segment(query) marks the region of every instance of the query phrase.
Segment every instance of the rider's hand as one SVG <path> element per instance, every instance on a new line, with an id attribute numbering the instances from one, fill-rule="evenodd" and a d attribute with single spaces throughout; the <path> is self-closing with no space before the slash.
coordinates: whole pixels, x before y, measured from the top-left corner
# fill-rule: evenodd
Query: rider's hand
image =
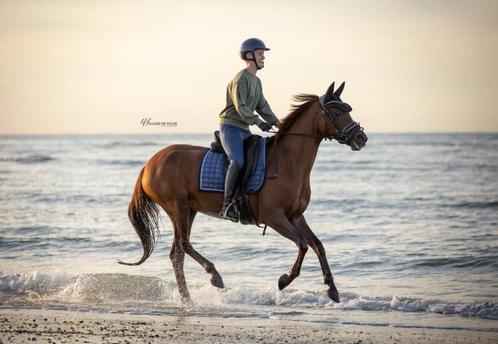
<path id="1" fill-rule="evenodd" d="M 282 125 L 282 122 L 279 120 L 272 125 L 278 129 L 280 129 Z"/>
<path id="2" fill-rule="evenodd" d="M 262 122 L 259 126 L 259 127 L 262 131 L 267 132 L 271 129 L 271 127 L 268 123 L 264 122 Z"/>

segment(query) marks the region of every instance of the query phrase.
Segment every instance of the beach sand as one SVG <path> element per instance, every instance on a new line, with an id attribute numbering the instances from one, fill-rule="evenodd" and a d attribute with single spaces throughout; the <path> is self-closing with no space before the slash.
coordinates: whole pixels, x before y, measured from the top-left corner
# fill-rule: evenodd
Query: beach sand
<path id="1" fill-rule="evenodd" d="M 0 343 L 160 343 L 274 343 L 439 343 L 477 343 L 481 344 L 498 342 L 498 333 L 482 331 L 412 328 L 403 328 L 384 326 L 352 325 L 336 324 L 328 325 L 273 319 L 228 318 L 200 316 L 146 315 L 114 314 L 73 311 L 30 309 L 0 309 Z"/>

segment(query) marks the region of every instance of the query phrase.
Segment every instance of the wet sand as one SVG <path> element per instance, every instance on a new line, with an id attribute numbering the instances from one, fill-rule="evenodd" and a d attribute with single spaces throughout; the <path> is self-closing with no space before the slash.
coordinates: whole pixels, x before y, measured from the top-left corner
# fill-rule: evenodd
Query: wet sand
<path id="1" fill-rule="evenodd" d="M 417 328 L 402 328 L 383 326 L 377 326 L 330 324 L 325 325 L 312 323 L 273 319 L 226 318 L 215 317 L 113 314 L 51 310 L 29 309 L 0 309 L 0 343 L 155 343 L 269 343 L 354 343 L 358 344 L 377 343 L 498 343 L 498 332 Z"/>

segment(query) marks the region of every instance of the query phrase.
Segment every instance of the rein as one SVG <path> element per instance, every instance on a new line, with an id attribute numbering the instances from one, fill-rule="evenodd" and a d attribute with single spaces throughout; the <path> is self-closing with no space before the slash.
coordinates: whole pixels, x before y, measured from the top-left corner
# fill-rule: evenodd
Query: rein
<path id="1" fill-rule="evenodd" d="M 269 155 L 269 159 L 270 161 L 272 156 L 273 157 L 275 149 L 277 145 L 278 135 L 291 135 L 304 137 L 314 139 L 323 139 L 323 137 L 319 135 L 307 134 L 301 133 L 287 132 L 283 132 L 271 130 L 267 131 L 276 135 L 274 136 L 275 140 L 273 146 Z M 277 177 L 278 169 L 278 155 L 274 158 L 275 163 L 275 167 L 273 173 L 273 175 L 269 176 L 267 176 L 267 178 L 272 179 Z"/>
<path id="2" fill-rule="evenodd" d="M 322 139 L 323 137 L 319 135 L 308 134 L 300 133 L 287 132 L 283 132 L 271 130 L 267 132 L 281 135 L 291 135 L 307 137 L 309 138 Z M 275 138 L 277 137 L 276 135 Z"/>

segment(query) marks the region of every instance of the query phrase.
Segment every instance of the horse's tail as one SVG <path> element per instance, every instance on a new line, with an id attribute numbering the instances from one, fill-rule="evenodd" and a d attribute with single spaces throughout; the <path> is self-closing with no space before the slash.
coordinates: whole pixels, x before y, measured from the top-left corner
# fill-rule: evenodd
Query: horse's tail
<path id="1" fill-rule="evenodd" d="M 144 168 L 142 168 L 134 188 L 134 190 L 128 209 L 128 215 L 129 219 L 140 239 L 144 250 L 142 258 L 137 262 L 133 263 L 129 263 L 118 261 L 119 264 L 134 266 L 139 265 L 146 261 L 152 253 L 154 249 L 156 237 L 159 232 L 159 223 L 160 219 L 159 214 L 159 209 L 157 205 L 144 191 L 142 185 L 142 179 L 144 171 Z"/>

